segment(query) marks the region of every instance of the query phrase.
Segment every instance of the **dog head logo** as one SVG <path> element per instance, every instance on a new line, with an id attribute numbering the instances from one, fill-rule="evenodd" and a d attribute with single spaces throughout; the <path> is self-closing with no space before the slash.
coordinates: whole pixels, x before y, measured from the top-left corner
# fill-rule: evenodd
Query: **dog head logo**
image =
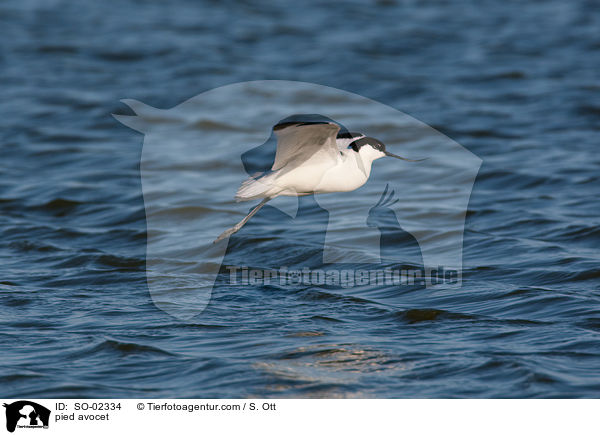
<path id="1" fill-rule="evenodd" d="M 14 432 L 17 427 L 30 428 L 35 428 L 39 427 L 46 428 L 49 426 L 49 420 L 51 411 L 45 407 L 34 402 L 25 400 L 21 401 L 17 401 L 10 404 L 4 404 L 6 416 L 6 427 L 9 432 Z"/>
<path id="2" fill-rule="evenodd" d="M 428 157 L 420 163 L 378 162 L 366 183 L 359 189 L 363 199 L 357 202 L 355 192 L 297 197 L 278 197 L 262 209 L 250 222 L 260 222 L 262 212 L 270 212 L 276 223 L 295 223 L 307 207 L 317 207 L 325 217 L 321 220 L 323 248 L 318 254 L 324 264 L 357 263 L 382 263 L 382 257 L 394 257 L 393 244 L 383 244 L 382 239 L 396 226 L 404 231 L 425 270 L 451 269 L 458 272 L 458 286 L 462 267 L 462 245 L 465 216 L 473 184 L 481 163 L 480 159 L 457 143 L 429 126 L 389 106 L 342 90 L 308 83 L 285 81 L 258 81 L 232 84 L 203 93 L 167 110 L 158 109 L 134 100 L 122 100 L 136 115 L 113 115 L 123 124 L 144 134 L 140 168 L 147 224 L 147 280 L 151 297 L 156 306 L 178 319 L 187 320 L 203 311 L 209 302 L 225 258 L 235 247 L 235 241 L 228 251 L 228 240 L 213 244 L 213 240 L 224 230 L 239 221 L 256 203 L 234 201 L 239 184 L 255 171 L 270 170 L 278 144 L 272 127 L 294 114 L 320 114 L 351 132 L 361 132 L 382 141 L 389 152 L 412 158 Z M 249 265 L 253 259 L 242 259 Z"/>

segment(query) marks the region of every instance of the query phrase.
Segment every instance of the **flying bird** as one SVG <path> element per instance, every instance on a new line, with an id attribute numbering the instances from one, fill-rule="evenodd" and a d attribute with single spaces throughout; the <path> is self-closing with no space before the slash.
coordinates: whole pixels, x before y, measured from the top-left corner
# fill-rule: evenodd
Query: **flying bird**
<path id="1" fill-rule="evenodd" d="M 277 139 L 277 147 L 274 162 L 270 171 L 256 174 L 242 183 L 235 196 L 236 202 L 263 199 L 248 215 L 237 224 L 224 232 L 212 243 L 216 243 L 240 230 L 268 201 L 279 196 L 301 196 L 305 195 L 352 191 L 364 185 L 369 178 L 373 161 L 386 156 L 412 162 L 421 161 L 426 159 L 413 160 L 396 155 L 387 151 L 384 144 L 379 140 L 360 133 L 340 131 L 340 126 L 333 122 L 312 121 L 314 122 L 281 122 L 272 127 Z"/>

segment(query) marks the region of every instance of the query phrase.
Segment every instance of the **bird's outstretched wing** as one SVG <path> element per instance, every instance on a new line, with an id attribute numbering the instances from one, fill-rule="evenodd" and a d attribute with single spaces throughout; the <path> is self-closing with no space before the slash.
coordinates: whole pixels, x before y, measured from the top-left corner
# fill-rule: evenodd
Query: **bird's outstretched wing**
<path id="1" fill-rule="evenodd" d="M 336 144 L 336 136 L 341 127 L 335 123 L 323 122 L 285 122 L 274 125 L 273 130 L 278 139 L 275 160 L 272 169 L 273 171 L 280 169 L 289 163 L 294 166 L 305 162 L 311 159 L 319 159 L 320 161 L 329 160 L 334 164 L 340 159 L 340 154 Z"/>

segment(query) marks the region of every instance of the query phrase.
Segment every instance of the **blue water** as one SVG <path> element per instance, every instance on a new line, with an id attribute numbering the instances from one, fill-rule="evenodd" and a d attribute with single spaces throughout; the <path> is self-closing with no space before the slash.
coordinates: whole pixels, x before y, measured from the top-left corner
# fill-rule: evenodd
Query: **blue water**
<path id="1" fill-rule="evenodd" d="M 511 397 L 599 397 L 600 385 L 600 75 L 600 15 L 591 13 L 596 2 L 583 0 L 512 2 L 440 1 L 308 2 L 301 5 L 289 2 L 86 2 L 11 0 L 0 3 L 0 377 L 0 397 Z M 325 286 L 217 285 L 206 311 L 188 321 L 177 320 L 154 306 L 146 280 L 146 216 L 139 173 L 143 136 L 119 124 L 110 113 L 131 114 L 119 99 L 134 98 L 159 108 L 170 108 L 206 90 L 232 83 L 262 79 L 295 80 L 340 88 L 384 103 L 427 123 L 483 159 L 469 204 L 465 229 L 462 287 L 334 289 Z M 312 228 L 328 216 L 313 206 L 305 232 L 299 226 L 289 233 L 278 209 L 268 209 L 230 241 L 224 264 L 311 265 L 320 242 Z M 382 253 L 398 244 L 418 257 L 412 238 L 392 232 Z M 214 224 L 222 230 L 236 221 L 230 222 Z M 282 228 L 270 230 L 274 218 Z"/>

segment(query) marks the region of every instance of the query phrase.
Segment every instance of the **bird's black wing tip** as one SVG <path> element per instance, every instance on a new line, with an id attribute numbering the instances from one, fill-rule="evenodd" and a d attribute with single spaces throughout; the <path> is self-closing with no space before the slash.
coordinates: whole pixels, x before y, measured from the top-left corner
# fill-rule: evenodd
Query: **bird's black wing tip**
<path id="1" fill-rule="evenodd" d="M 286 128 L 293 126 L 297 126 L 316 125 L 320 124 L 325 125 L 337 125 L 331 122 L 321 121 L 310 121 L 308 122 L 282 122 L 277 124 L 273 127 L 273 131 L 280 131 Z"/>
<path id="2" fill-rule="evenodd" d="M 337 135 L 338 140 L 339 139 L 348 139 L 361 138 L 365 136 L 364 134 L 357 132 L 351 132 L 344 130 L 340 130 L 340 131 Z"/>

